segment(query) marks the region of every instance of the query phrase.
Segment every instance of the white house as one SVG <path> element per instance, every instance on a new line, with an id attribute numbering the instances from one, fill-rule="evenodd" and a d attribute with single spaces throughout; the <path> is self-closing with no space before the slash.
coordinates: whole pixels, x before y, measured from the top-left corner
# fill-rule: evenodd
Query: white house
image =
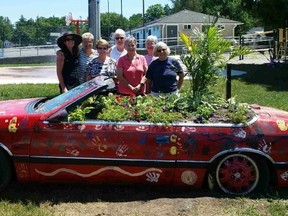
<path id="1" fill-rule="evenodd" d="M 215 18 L 214 16 L 196 12 L 188 10 L 183 10 L 179 12 L 156 20 L 155 20 L 137 28 L 133 29 L 125 33 L 132 35 L 138 39 L 138 47 L 142 49 L 145 45 L 145 41 L 146 37 L 150 35 L 154 35 L 161 40 L 165 42 L 170 46 L 175 46 L 179 45 L 180 41 L 178 35 L 179 32 L 181 31 L 187 34 L 187 35 L 191 35 L 192 29 L 197 28 L 201 31 L 210 23 L 212 23 Z M 235 28 L 244 23 L 223 18 L 218 18 L 217 25 L 221 26 L 223 36 L 229 38 L 234 38 L 235 34 Z"/>

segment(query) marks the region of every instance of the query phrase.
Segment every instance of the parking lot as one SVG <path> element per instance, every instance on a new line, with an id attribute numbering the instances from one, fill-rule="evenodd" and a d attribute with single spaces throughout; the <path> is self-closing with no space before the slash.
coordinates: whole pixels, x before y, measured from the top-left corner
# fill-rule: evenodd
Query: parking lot
<path id="1" fill-rule="evenodd" d="M 58 83 L 56 71 L 56 66 L 27 66 L 23 67 L 0 67 L 0 84 L 11 84 L 16 83 L 14 84 L 25 83 Z"/>

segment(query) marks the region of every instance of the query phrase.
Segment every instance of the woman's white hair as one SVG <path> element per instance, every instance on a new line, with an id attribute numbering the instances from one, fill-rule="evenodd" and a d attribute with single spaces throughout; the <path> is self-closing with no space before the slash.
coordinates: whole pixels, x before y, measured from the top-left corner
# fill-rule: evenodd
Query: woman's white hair
<path id="1" fill-rule="evenodd" d="M 164 51 L 168 56 L 171 52 L 170 49 L 167 45 L 166 43 L 159 41 L 161 42 L 156 43 L 153 50 L 153 55 L 155 56 L 159 56 L 158 54 L 158 50 L 159 48 L 163 49 L 167 49 Z"/>
<path id="2" fill-rule="evenodd" d="M 116 31 L 114 33 L 114 39 L 117 35 L 120 36 L 118 35 L 123 36 L 124 36 L 125 39 L 126 37 L 126 35 L 124 30 L 122 29 L 116 29 Z"/>
<path id="3" fill-rule="evenodd" d="M 153 35 L 149 35 L 146 39 L 145 43 L 146 42 L 154 42 L 156 45 L 157 41 L 157 37 Z"/>
<path id="4" fill-rule="evenodd" d="M 83 34 L 82 35 L 82 39 L 87 39 L 93 41 L 94 39 L 94 35 L 92 33 L 88 32 L 87 32 Z"/>

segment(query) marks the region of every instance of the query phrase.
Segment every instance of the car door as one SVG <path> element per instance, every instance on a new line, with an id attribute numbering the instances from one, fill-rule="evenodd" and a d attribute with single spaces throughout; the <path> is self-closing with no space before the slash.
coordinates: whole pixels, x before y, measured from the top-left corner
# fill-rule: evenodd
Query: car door
<path id="1" fill-rule="evenodd" d="M 47 181 L 77 181 L 100 182 L 126 183 L 135 182 L 158 184 L 172 183 L 174 174 L 176 156 L 171 149 L 171 135 L 174 127 L 168 127 L 161 125 L 155 125 L 147 123 L 129 122 L 106 122 L 94 120 L 88 120 L 83 122 L 79 122 L 43 123 L 40 130 L 34 133 L 31 144 L 31 171 L 33 179 L 39 179 Z"/>

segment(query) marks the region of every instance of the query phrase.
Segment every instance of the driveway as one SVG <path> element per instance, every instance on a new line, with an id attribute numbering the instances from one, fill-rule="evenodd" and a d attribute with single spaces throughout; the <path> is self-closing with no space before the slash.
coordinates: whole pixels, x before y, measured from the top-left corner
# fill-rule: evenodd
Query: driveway
<path id="1" fill-rule="evenodd" d="M 56 71 L 56 66 L 26 66 L 24 67 L 0 67 L 0 84 L 10 84 L 29 83 L 58 83 L 58 81 Z"/>

